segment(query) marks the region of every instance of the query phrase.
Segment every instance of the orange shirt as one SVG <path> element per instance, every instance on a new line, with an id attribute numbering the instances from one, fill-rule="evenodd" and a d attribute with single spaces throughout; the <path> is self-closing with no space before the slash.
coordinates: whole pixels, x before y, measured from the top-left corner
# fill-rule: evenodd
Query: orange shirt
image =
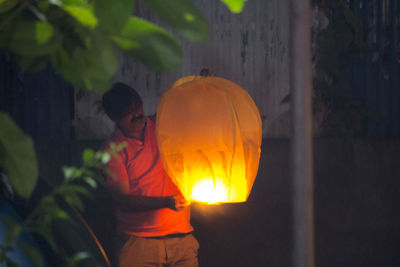
<path id="1" fill-rule="evenodd" d="M 117 143 L 126 142 L 125 148 L 110 160 L 107 166 L 114 174 L 114 177 L 108 178 L 105 184 L 108 188 L 124 180 L 128 180 L 129 184 L 130 194 L 134 195 L 159 197 L 180 194 L 179 190 L 171 180 L 165 171 L 161 161 L 157 145 L 155 131 L 155 122 L 151 119 L 147 117 L 145 128 L 145 133 L 144 142 L 124 136 L 122 132 L 117 128 L 114 132 L 109 142 Z M 143 237 L 160 236 L 177 233 L 187 233 L 193 231 L 190 221 L 190 208 L 188 207 L 179 212 L 166 208 L 143 212 L 124 212 L 116 208 L 117 233 L 124 233 Z"/>

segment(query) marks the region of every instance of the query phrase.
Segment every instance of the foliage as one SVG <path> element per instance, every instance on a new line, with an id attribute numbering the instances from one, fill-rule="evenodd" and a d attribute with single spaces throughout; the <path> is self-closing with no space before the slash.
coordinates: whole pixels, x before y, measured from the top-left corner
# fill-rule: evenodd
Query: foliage
<path id="1" fill-rule="evenodd" d="M 1 165 L 4 170 L 9 176 L 10 182 L 17 194 L 27 199 L 31 194 L 36 184 L 38 173 L 38 165 L 33 145 L 33 142 L 29 136 L 25 135 L 6 113 L 0 113 L 0 121 L 2 126 L 0 129 L 0 159 Z"/>
<path id="2" fill-rule="evenodd" d="M 37 266 L 43 266 L 43 259 L 41 254 L 37 249 L 26 243 L 18 239 L 23 232 L 36 233 L 45 238 L 52 249 L 56 252 L 56 242 L 51 231 L 53 222 L 57 220 L 71 220 L 67 212 L 60 206 L 60 200 L 81 211 L 84 209 L 82 201 L 82 197 L 89 197 L 92 195 L 91 190 L 96 188 L 99 182 L 101 183 L 103 179 L 102 173 L 104 166 L 109 160 L 112 154 L 121 149 L 122 145 L 111 147 L 110 152 L 95 152 L 90 149 L 85 149 L 83 153 L 82 167 L 63 167 L 64 180 L 62 184 L 54 188 L 50 193 L 43 196 L 33 210 L 22 224 L 19 223 L 10 217 L 4 217 L 3 220 L 7 225 L 7 230 L 5 238 L 5 244 L 0 246 L 0 263 L 12 263 L 7 254 L 12 248 L 13 244 L 16 244 L 22 248 Z M 67 266 L 72 266 L 79 261 L 87 257 L 87 253 L 79 253 L 73 257 L 65 259 Z"/>
<path id="3" fill-rule="evenodd" d="M 248 0 L 220 0 L 225 4 L 226 4 L 228 8 L 229 8 L 231 12 L 235 13 L 239 13 L 241 12 L 243 8 L 245 3 Z"/>
<path id="4" fill-rule="evenodd" d="M 181 64 L 183 56 L 180 44 L 168 31 L 152 23 L 131 15 L 134 10 L 135 0 L 116 0 L 111 3 L 107 0 L 0 0 L 0 49 L 14 54 L 23 70 L 39 70 L 43 68 L 49 63 L 68 81 L 77 87 L 90 90 L 104 91 L 108 89 L 112 78 L 119 66 L 118 57 L 118 52 L 121 51 L 144 63 L 155 71 L 169 71 L 175 69 Z M 206 20 L 190 0 L 143 0 L 154 13 L 171 27 L 178 34 L 189 41 L 204 43 L 208 38 L 208 26 Z M 233 12 L 240 12 L 246 0 L 222 0 Z"/>

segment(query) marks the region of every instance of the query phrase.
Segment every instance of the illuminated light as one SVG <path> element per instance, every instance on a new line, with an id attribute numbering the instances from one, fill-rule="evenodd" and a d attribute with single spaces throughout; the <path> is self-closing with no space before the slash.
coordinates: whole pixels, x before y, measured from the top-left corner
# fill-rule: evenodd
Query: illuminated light
<path id="1" fill-rule="evenodd" d="M 193 186 L 191 198 L 193 201 L 204 202 L 208 204 L 215 204 L 228 201 L 228 189 L 226 185 L 220 180 L 214 182 L 211 178 L 207 178 L 198 182 Z"/>
<path id="2" fill-rule="evenodd" d="M 157 141 L 162 161 L 168 174 L 188 201 L 196 201 L 211 204 L 239 202 L 246 202 L 257 174 L 260 155 L 261 137 L 261 119 L 257 107 L 246 91 L 230 81 L 216 77 L 209 77 L 189 76 L 179 80 L 167 91 L 163 95 L 158 106 L 157 115 Z"/>

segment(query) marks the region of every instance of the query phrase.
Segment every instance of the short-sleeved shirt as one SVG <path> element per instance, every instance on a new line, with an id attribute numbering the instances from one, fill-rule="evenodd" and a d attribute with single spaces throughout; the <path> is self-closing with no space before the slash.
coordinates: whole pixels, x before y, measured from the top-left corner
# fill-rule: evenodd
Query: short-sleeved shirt
<path id="1" fill-rule="evenodd" d="M 160 158 L 156 140 L 155 127 L 154 119 L 146 118 L 144 141 L 143 142 L 137 139 L 126 137 L 117 127 L 112 135 L 109 142 L 118 143 L 125 142 L 125 148 L 112 158 L 106 166 L 115 174 L 107 179 L 105 186 L 110 187 L 124 180 L 129 180 L 129 186 L 130 194 L 140 196 L 149 196 L 156 197 L 180 194 L 179 190 L 172 181 L 165 171 Z M 116 211 L 117 233 L 122 234 L 122 233 L 145 237 L 163 236 L 178 233 L 187 233 L 193 231 L 190 221 L 190 209 L 188 207 L 181 211 L 176 211 L 166 208 L 142 212 L 124 212 L 117 207 Z"/>

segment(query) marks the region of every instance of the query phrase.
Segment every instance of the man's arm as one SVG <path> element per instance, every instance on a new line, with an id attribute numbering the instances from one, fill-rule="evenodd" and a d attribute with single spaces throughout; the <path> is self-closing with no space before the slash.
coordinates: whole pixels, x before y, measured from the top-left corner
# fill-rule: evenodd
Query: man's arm
<path id="1" fill-rule="evenodd" d="M 164 197 L 160 197 L 138 196 L 129 194 L 129 185 L 127 180 L 118 183 L 109 188 L 115 202 L 120 209 L 125 212 L 142 212 L 159 209 L 165 208 L 169 208 L 176 211 L 179 211 L 190 204 L 180 195 L 173 195 Z"/>
<path id="2" fill-rule="evenodd" d="M 130 194 L 129 181 L 128 174 L 124 163 L 126 154 L 122 150 L 118 153 L 113 155 L 113 156 L 107 164 L 107 168 L 113 174 L 108 177 L 107 186 L 117 206 L 124 212 L 141 212 L 165 208 L 169 208 L 176 211 L 182 210 L 186 206 L 189 204 L 181 195 L 175 195 L 163 197 L 159 197 L 137 196 Z"/>

